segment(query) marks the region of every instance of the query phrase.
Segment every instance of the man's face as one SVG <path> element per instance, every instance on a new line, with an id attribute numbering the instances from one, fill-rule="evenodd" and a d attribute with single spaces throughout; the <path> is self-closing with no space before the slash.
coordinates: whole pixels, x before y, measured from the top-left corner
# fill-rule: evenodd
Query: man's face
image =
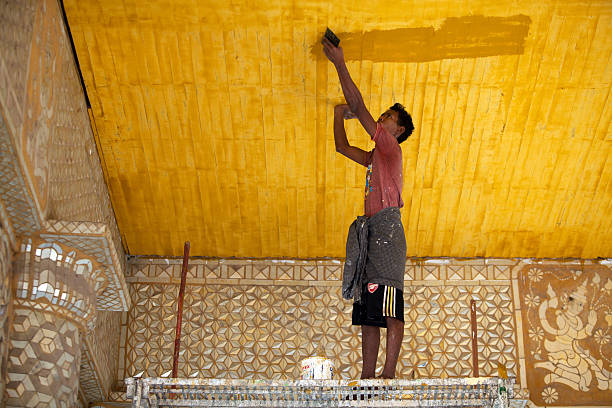
<path id="1" fill-rule="evenodd" d="M 398 126 L 397 122 L 398 118 L 398 112 L 390 109 L 382 113 L 378 120 L 378 123 L 381 123 L 384 128 L 392 135 L 396 138 L 404 132 L 405 128 L 401 126 Z"/>

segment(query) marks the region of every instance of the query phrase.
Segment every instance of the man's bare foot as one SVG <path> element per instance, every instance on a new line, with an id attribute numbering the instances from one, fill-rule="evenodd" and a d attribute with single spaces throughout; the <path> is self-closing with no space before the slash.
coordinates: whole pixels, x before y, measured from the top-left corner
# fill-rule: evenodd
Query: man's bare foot
<path id="1" fill-rule="evenodd" d="M 394 376 L 390 376 L 383 374 L 382 374 L 379 376 L 375 378 L 380 379 L 394 379 Z"/>

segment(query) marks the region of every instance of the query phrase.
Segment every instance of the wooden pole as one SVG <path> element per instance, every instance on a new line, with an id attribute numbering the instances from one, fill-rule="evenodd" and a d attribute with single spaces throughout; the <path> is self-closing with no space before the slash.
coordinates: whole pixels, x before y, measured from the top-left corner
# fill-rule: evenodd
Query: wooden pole
<path id="1" fill-rule="evenodd" d="M 182 322 L 182 317 L 183 303 L 186 280 L 186 275 L 188 267 L 188 262 L 190 246 L 190 242 L 186 241 L 184 245 L 184 252 L 180 286 L 178 298 L 178 309 L 177 314 L 176 335 L 174 345 L 174 352 L 172 374 L 172 378 L 176 378 L 178 369 L 178 361 L 180 349 L 181 326 Z"/>
<path id="2" fill-rule="evenodd" d="M 471 329 L 472 351 L 472 355 L 473 377 L 479 377 L 478 357 L 477 340 L 476 310 L 476 303 L 474 299 L 471 299 L 470 305 L 471 313 Z"/>

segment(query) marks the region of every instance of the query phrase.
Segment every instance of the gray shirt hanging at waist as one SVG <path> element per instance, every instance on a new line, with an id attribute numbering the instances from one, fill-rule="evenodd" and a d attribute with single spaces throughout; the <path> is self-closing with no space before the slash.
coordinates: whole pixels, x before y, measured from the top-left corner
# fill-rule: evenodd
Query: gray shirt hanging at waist
<path id="1" fill-rule="evenodd" d="M 353 299 L 356 303 L 361 301 L 361 292 L 365 283 L 375 283 L 394 287 L 403 291 L 404 283 L 404 275 L 406 260 L 406 241 L 399 208 L 395 207 L 388 207 L 370 217 L 360 216 L 352 223 L 349 229 L 346 246 L 346 259 L 343 274 L 342 296 L 346 299 Z"/>

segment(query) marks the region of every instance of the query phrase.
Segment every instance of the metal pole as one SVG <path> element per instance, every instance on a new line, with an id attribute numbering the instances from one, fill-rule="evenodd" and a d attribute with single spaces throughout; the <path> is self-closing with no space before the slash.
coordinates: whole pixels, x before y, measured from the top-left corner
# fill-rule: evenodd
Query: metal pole
<path id="1" fill-rule="evenodd" d="M 472 355 L 473 377 L 479 377 L 478 357 L 477 340 L 477 335 L 476 312 L 476 303 L 474 299 L 471 299 L 470 305 L 471 313 L 471 329 L 472 351 Z"/>
<path id="2" fill-rule="evenodd" d="M 172 378 L 177 378 L 178 362 L 180 347 L 182 317 L 183 303 L 186 279 L 186 275 L 188 267 L 188 262 L 190 246 L 190 242 L 186 241 L 184 245 L 184 252 L 182 268 L 180 288 L 178 298 L 178 309 L 177 314 L 176 335 L 174 345 L 174 353 L 172 373 Z"/>

